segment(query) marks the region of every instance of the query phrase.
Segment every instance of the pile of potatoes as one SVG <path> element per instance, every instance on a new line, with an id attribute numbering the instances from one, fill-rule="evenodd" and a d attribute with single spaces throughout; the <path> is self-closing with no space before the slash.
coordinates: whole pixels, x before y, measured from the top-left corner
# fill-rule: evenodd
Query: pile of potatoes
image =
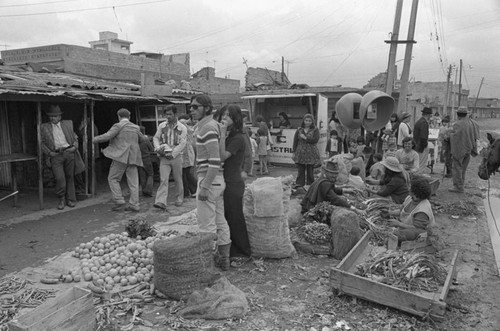
<path id="1" fill-rule="evenodd" d="M 135 239 L 129 237 L 126 231 L 120 234 L 112 234 L 102 237 L 97 237 L 89 242 L 81 244 L 75 248 L 72 255 L 81 259 L 81 267 L 84 281 L 91 281 L 95 284 L 110 291 L 117 284 L 124 286 L 137 284 L 139 282 L 150 282 L 154 274 L 153 265 L 153 253 L 152 248 L 155 240 L 167 238 L 161 234 L 143 239 L 139 236 Z"/>

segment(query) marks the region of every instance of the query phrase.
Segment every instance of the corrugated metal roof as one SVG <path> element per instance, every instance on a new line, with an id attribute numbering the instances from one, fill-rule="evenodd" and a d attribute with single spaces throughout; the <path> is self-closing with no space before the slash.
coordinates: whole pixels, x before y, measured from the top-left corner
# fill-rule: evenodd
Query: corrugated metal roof
<path id="1" fill-rule="evenodd" d="M 190 101 L 181 96 L 141 96 L 141 86 L 135 83 L 119 81 L 110 81 L 96 78 L 64 73 L 41 73 L 26 71 L 15 70 L 11 67 L 4 66 L 0 66 L 0 96 L 5 94 L 14 95 L 38 95 L 79 99 L 108 100 L 133 101 L 182 103 Z"/>

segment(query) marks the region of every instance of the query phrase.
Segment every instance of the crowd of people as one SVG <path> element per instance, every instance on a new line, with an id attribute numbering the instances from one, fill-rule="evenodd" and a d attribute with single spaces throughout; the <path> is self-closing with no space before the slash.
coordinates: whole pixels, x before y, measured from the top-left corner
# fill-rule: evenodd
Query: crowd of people
<path id="1" fill-rule="evenodd" d="M 175 104 L 165 107 L 164 118 L 150 142 L 143 129 L 130 121 L 130 112 L 124 108 L 117 110 L 117 122 L 105 134 L 97 135 L 88 143 L 96 145 L 108 141 L 108 146 L 102 150 L 103 155 L 112 160 L 108 176 L 108 182 L 114 201 L 113 210 L 139 211 L 139 191 L 145 196 L 153 196 L 153 169 L 151 155 L 156 153 L 159 160 L 160 183 L 155 195 L 154 208 L 167 211 L 169 194 L 177 207 L 181 206 L 186 198 L 196 198 L 199 227 L 201 231 L 216 233 L 220 268 L 227 270 L 232 262 L 252 256 L 243 211 L 243 197 L 246 179 L 253 174 L 253 160 L 258 154 L 260 175 L 269 175 L 267 156 L 272 144 L 269 125 L 262 116 L 257 116 L 256 121 L 258 127 L 254 136 L 246 126 L 239 105 L 229 104 L 215 111 L 209 95 L 197 95 L 192 98 L 188 114 L 179 115 Z M 428 200 L 431 194 L 429 181 L 421 176 L 427 167 L 430 128 L 440 128 L 438 141 L 447 176 L 453 178 L 452 192 L 464 192 L 464 176 L 470 157 L 477 154 L 478 125 L 467 116 L 467 109 L 462 107 L 457 110 L 457 121 L 451 125 L 449 117 L 441 119 L 426 107 L 412 129 L 409 123 L 412 116 L 408 113 L 393 114 L 385 129 L 378 132 L 365 132 L 355 137 L 332 115 L 329 125 L 329 138 L 324 151 L 318 150 L 319 132 L 312 114 L 305 114 L 294 136 L 292 157 L 297 169 L 295 188 L 305 188 L 305 196 L 301 203 L 303 213 L 322 201 L 359 211 L 341 196 L 359 189 L 388 199 L 401 206 L 399 220 L 392 221 L 401 240 L 412 240 L 435 221 Z M 79 151 L 78 138 L 71 121 L 62 120 L 62 111 L 58 105 L 51 105 L 47 113 L 50 121 L 41 125 L 42 148 L 56 181 L 56 194 L 61 198 L 57 208 L 74 207 L 76 202 L 74 177 L 83 171 L 83 162 Z M 342 188 L 334 186 L 339 172 L 338 154 L 344 154 L 351 164 L 347 187 Z M 129 201 L 125 200 L 120 183 L 125 174 L 130 192 Z M 281 112 L 279 128 L 290 128 L 290 122 L 286 113 Z M 315 179 L 313 170 L 321 165 L 321 175 Z M 171 190 L 169 181 L 171 173 L 175 184 Z"/>

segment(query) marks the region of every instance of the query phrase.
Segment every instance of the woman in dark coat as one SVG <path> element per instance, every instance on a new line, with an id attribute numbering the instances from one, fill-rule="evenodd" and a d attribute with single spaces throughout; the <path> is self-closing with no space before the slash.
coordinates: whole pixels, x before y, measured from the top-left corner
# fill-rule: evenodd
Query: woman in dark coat
<path id="1" fill-rule="evenodd" d="M 296 187 L 303 187 L 305 184 L 310 185 L 314 182 L 314 178 L 313 173 L 315 165 L 320 163 L 320 155 L 317 146 L 319 139 L 319 131 L 314 124 L 314 117 L 310 114 L 305 114 L 301 126 L 297 130 L 294 137 L 293 148 L 294 152 L 293 157 L 294 162 L 297 164 L 298 172 L 296 183 Z M 305 177 L 307 172 L 307 178 Z"/>
<path id="2" fill-rule="evenodd" d="M 246 146 L 243 134 L 243 121 L 240 106 L 231 104 L 221 109 L 222 117 L 222 122 L 228 126 L 227 135 L 225 143 L 226 149 L 225 154 L 221 157 L 224 161 L 223 172 L 226 187 L 224 191 L 224 210 L 226 219 L 230 229 L 231 244 L 230 257 L 249 257 L 251 253 L 245 219 L 243 213 L 243 197 L 245 186 L 242 176 L 244 155 Z"/>

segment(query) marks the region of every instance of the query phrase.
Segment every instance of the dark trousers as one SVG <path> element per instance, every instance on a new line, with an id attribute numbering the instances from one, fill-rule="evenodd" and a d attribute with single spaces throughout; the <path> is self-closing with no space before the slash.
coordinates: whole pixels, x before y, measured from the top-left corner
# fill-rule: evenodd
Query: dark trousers
<path id="1" fill-rule="evenodd" d="M 243 196 L 245 188 L 245 184 L 242 180 L 241 182 L 227 182 L 224 192 L 224 211 L 225 217 L 229 226 L 231 242 L 230 255 L 232 257 L 251 256 L 251 251 L 245 219 L 243 213 Z"/>
<path id="2" fill-rule="evenodd" d="M 314 165 L 312 164 L 297 164 L 298 172 L 298 173 L 296 181 L 296 185 L 300 186 L 304 186 L 307 181 L 307 185 L 311 185 L 314 181 L 314 176 L 313 171 L 314 173 Z M 306 174 L 307 172 L 307 176 L 306 178 Z"/>
<path id="3" fill-rule="evenodd" d="M 452 159 L 450 151 L 450 143 L 448 142 L 444 142 L 442 146 L 441 153 L 440 161 L 444 162 L 447 176 L 452 174 Z"/>
<path id="4" fill-rule="evenodd" d="M 197 190 L 197 179 L 194 177 L 193 172 L 193 168 L 194 167 L 190 166 L 182 169 L 182 178 L 184 190 L 184 197 L 189 197 L 191 193 L 192 194 L 195 194 Z"/>
<path id="5" fill-rule="evenodd" d="M 143 167 L 138 167 L 139 183 L 142 189 L 143 194 L 147 195 L 152 196 L 153 184 L 153 167 L 152 163 L 150 159 L 143 159 Z"/>
<path id="6" fill-rule="evenodd" d="M 65 152 L 64 153 L 58 154 L 50 159 L 51 163 L 52 171 L 55 178 L 55 190 L 57 195 L 61 198 L 66 198 L 67 200 L 76 201 L 75 186 L 74 178 L 75 162 L 75 153 Z"/>

